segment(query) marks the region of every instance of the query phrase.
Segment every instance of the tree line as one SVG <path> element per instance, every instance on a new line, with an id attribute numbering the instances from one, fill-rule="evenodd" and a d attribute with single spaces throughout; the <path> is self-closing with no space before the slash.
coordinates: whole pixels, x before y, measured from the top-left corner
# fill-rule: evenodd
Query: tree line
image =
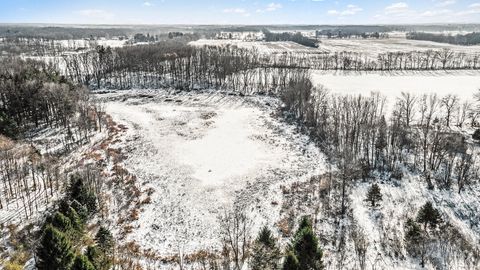
<path id="1" fill-rule="evenodd" d="M 275 33 L 271 32 L 265 29 L 264 28 L 263 33 L 265 37 L 265 41 L 269 42 L 282 41 L 290 41 L 309 47 L 318 48 L 318 41 L 315 40 L 304 36 L 303 34 L 299 32 L 293 33 L 286 32 L 280 33 Z"/>
<path id="2" fill-rule="evenodd" d="M 285 87 L 290 78 L 308 69 L 325 70 L 343 70 L 368 71 L 383 70 L 387 71 L 398 70 L 480 69 L 480 54 L 466 54 L 446 49 L 438 51 L 432 50 L 404 52 L 389 52 L 379 54 L 376 59 L 364 53 L 354 52 L 286 53 L 282 54 L 264 55 L 253 49 L 245 49 L 234 46 L 219 47 L 215 46 L 194 47 L 189 45 L 183 40 L 171 39 L 152 44 L 114 48 L 99 46 L 95 49 L 76 54 L 63 55 L 64 68 L 63 72 L 71 81 L 98 89 L 103 88 L 116 89 L 172 87 L 179 89 L 201 89 L 205 88 L 226 89 L 246 93 L 254 91 L 265 92 L 275 92 Z"/>
<path id="3" fill-rule="evenodd" d="M 452 44 L 457 45 L 475 45 L 480 44 L 480 33 L 475 32 L 466 34 L 458 34 L 454 35 L 446 34 L 441 34 L 422 32 L 410 32 L 406 34 L 407 39 L 418 40 L 431 41 L 435 42 Z"/>

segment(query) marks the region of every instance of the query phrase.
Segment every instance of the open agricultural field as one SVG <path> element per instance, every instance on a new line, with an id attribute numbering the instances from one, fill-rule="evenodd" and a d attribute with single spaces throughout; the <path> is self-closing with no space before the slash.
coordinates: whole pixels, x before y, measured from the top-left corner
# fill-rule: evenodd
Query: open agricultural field
<path id="1" fill-rule="evenodd" d="M 314 54 L 342 52 L 349 52 L 360 53 L 367 56 L 371 59 L 376 59 L 378 55 L 390 52 L 406 52 L 417 51 L 422 52 L 430 50 L 435 51 L 440 51 L 444 49 L 448 49 L 460 53 L 467 55 L 477 55 L 480 51 L 480 45 L 469 46 L 465 46 L 416 40 L 409 40 L 396 34 L 391 38 L 369 39 L 354 38 L 346 39 L 319 39 L 318 48 L 312 48 L 301 45 L 297 43 L 287 41 L 283 42 L 246 41 L 240 40 L 208 40 L 202 39 L 190 43 L 195 46 L 219 46 L 234 45 L 243 48 L 251 49 L 256 48 L 259 52 L 267 54 L 269 53 L 280 54 L 285 53 Z"/>
<path id="2" fill-rule="evenodd" d="M 312 79 L 315 84 L 323 86 L 333 93 L 343 95 L 367 95 L 372 92 L 377 92 L 387 98 L 387 110 L 391 110 L 397 98 L 399 98 L 402 92 L 409 93 L 414 95 L 435 94 L 440 97 L 450 94 L 456 95 L 463 101 L 471 101 L 480 88 L 480 71 L 465 70 L 457 71 L 453 71 L 427 71 L 367 72 L 325 71 L 314 71 L 312 74 Z"/>

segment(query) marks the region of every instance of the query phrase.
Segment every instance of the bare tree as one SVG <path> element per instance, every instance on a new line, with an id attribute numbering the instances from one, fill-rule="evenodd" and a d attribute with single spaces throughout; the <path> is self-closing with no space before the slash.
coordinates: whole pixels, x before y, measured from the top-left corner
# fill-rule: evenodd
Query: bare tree
<path id="1" fill-rule="evenodd" d="M 458 96 L 450 94 L 448 94 L 448 95 L 443 98 L 442 98 L 441 102 L 442 106 L 445 110 L 446 114 L 445 118 L 447 127 L 450 127 L 450 122 L 452 115 L 452 113 L 454 113 L 458 105 L 459 100 Z"/>
<path id="2" fill-rule="evenodd" d="M 355 251 L 357 258 L 357 260 L 359 265 L 359 269 L 364 270 L 366 269 L 366 254 L 368 250 L 369 243 L 366 235 L 363 229 L 361 228 L 356 224 L 352 225 L 354 226 L 351 226 L 350 236 L 354 244 Z"/>
<path id="3" fill-rule="evenodd" d="M 239 209 L 235 209 L 225 212 L 220 218 L 220 227 L 221 231 L 220 233 L 224 249 L 224 253 L 230 258 L 233 264 L 233 269 L 238 270 L 242 269 L 244 264 L 249 257 L 251 241 L 252 241 L 251 234 L 251 222 L 243 211 Z"/>

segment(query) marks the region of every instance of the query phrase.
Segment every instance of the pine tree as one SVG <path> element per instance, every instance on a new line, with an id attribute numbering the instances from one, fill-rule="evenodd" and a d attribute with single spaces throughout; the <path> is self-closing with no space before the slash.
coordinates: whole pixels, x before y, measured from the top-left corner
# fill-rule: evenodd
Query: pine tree
<path id="1" fill-rule="evenodd" d="M 262 270 L 277 269 L 280 258 L 280 253 L 278 248 L 276 245 L 275 240 L 270 230 L 265 226 L 260 232 L 258 236 L 253 245 L 251 259 L 251 270 Z"/>
<path id="2" fill-rule="evenodd" d="M 95 241 L 101 250 L 107 253 L 110 253 L 114 246 L 114 242 L 113 237 L 110 231 L 106 228 L 102 226 L 101 226 L 95 237 Z"/>
<path id="3" fill-rule="evenodd" d="M 72 266 L 70 270 L 96 270 L 96 269 L 92 264 L 87 257 L 83 255 L 79 255 L 78 257 L 77 255 Z"/>
<path id="4" fill-rule="evenodd" d="M 97 233 L 95 237 L 96 246 L 91 246 L 87 248 L 87 256 L 92 264 L 93 264 L 96 270 L 107 270 L 111 268 L 113 257 L 114 240 L 109 230 L 102 226 Z"/>
<path id="5" fill-rule="evenodd" d="M 72 231 L 73 227 L 72 223 L 70 219 L 60 212 L 55 212 L 55 213 L 51 219 L 46 221 L 53 226 L 57 229 L 64 233 L 68 233 Z"/>
<path id="6" fill-rule="evenodd" d="M 300 233 L 303 229 L 312 229 L 313 227 L 311 220 L 308 216 L 303 216 L 300 222 L 298 230 L 297 229 L 296 235 Z"/>
<path id="7" fill-rule="evenodd" d="M 300 267 L 298 259 L 297 259 L 295 254 L 291 251 L 288 252 L 283 265 L 283 270 L 300 270 Z"/>
<path id="8" fill-rule="evenodd" d="M 308 269 L 315 270 L 323 268 L 322 263 L 322 257 L 323 255 L 321 250 L 318 246 L 318 240 L 311 228 L 306 228 L 300 231 L 298 236 L 293 245 L 293 248 L 296 254 L 299 263 L 300 269 Z"/>
<path id="9" fill-rule="evenodd" d="M 366 201 L 370 202 L 372 207 L 375 207 L 378 203 L 378 202 L 382 200 L 382 196 L 381 191 L 379 186 L 376 183 L 372 185 L 368 191 Z"/>
<path id="10" fill-rule="evenodd" d="M 94 193 L 88 190 L 88 189 L 84 184 L 84 182 L 82 178 L 77 174 L 78 175 L 72 175 L 71 179 L 70 194 L 69 194 L 72 201 L 75 200 L 79 203 L 87 208 L 89 214 L 96 212 L 97 208 L 96 198 Z"/>
<path id="11" fill-rule="evenodd" d="M 300 223 L 299 228 L 295 235 L 292 243 L 290 247 L 289 253 L 292 253 L 297 260 L 299 269 L 312 270 L 316 270 L 323 269 L 323 264 L 322 259 L 323 253 L 319 246 L 318 239 L 313 231 L 313 227 L 311 221 L 308 217 L 303 217 Z M 289 259 L 287 255 L 284 265 L 285 269 L 288 260 L 290 260 L 289 264 L 294 261 L 292 257 Z M 294 263 L 292 267 L 294 267 Z"/>
<path id="12" fill-rule="evenodd" d="M 69 218 L 74 229 L 81 234 L 82 231 L 83 233 L 84 227 L 84 222 L 73 207 L 69 206 L 64 213 L 65 216 Z"/>
<path id="13" fill-rule="evenodd" d="M 427 202 L 424 206 L 422 206 L 417 215 L 417 222 L 422 223 L 425 231 L 427 229 L 427 225 L 429 225 L 431 229 L 435 229 L 437 225 L 441 222 L 441 216 L 438 210 L 433 207 L 431 202 Z"/>
<path id="14" fill-rule="evenodd" d="M 0 134 L 4 135 L 11 138 L 15 138 L 18 136 L 19 130 L 16 122 L 4 112 L 0 111 Z"/>
<path id="15" fill-rule="evenodd" d="M 72 263 L 74 257 L 69 240 L 65 236 L 62 232 L 50 225 L 47 225 L 43 233 L 43 235 L 36 253 L 37 260 L 36 262 L 36 266 L 38 270 L 69 270 Z"/>
<path id="16" fill-rule="evenodd" d="M 85 206 L 81 204 L 76 200 L 72 200 L 71 202 L 71 206 L 77 213 L 82 221 L 83 222 L 85 223 L 88 218 L 88 210 Z"/>
<path id="17" fill-rule="evenodd" d="M 412 255 L 416 257 L 421 257 L 421 264 L 423 268 L 425 262 L 425 258 L 427 246 L 427 238 L 425 234 L 420 227 L 413 219 L 409 218 L 405 224 L 405 236 L 406 250 Z"/>

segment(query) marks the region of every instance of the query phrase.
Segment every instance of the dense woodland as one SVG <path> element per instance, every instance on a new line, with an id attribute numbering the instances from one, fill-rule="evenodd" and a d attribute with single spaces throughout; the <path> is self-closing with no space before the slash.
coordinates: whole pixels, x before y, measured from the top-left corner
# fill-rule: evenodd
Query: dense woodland
<path id="1" fill-rule="evenodd" d="M 444 34 L 440 34 L 420 32 L 411 32 L 407 34 L 406 39 L 431 41 L 435 42 L 452 44 L 457 45 L 476 45 L 480 44 L 480 33 L 475 32 L 466 34 L 448 35 Z"/>

